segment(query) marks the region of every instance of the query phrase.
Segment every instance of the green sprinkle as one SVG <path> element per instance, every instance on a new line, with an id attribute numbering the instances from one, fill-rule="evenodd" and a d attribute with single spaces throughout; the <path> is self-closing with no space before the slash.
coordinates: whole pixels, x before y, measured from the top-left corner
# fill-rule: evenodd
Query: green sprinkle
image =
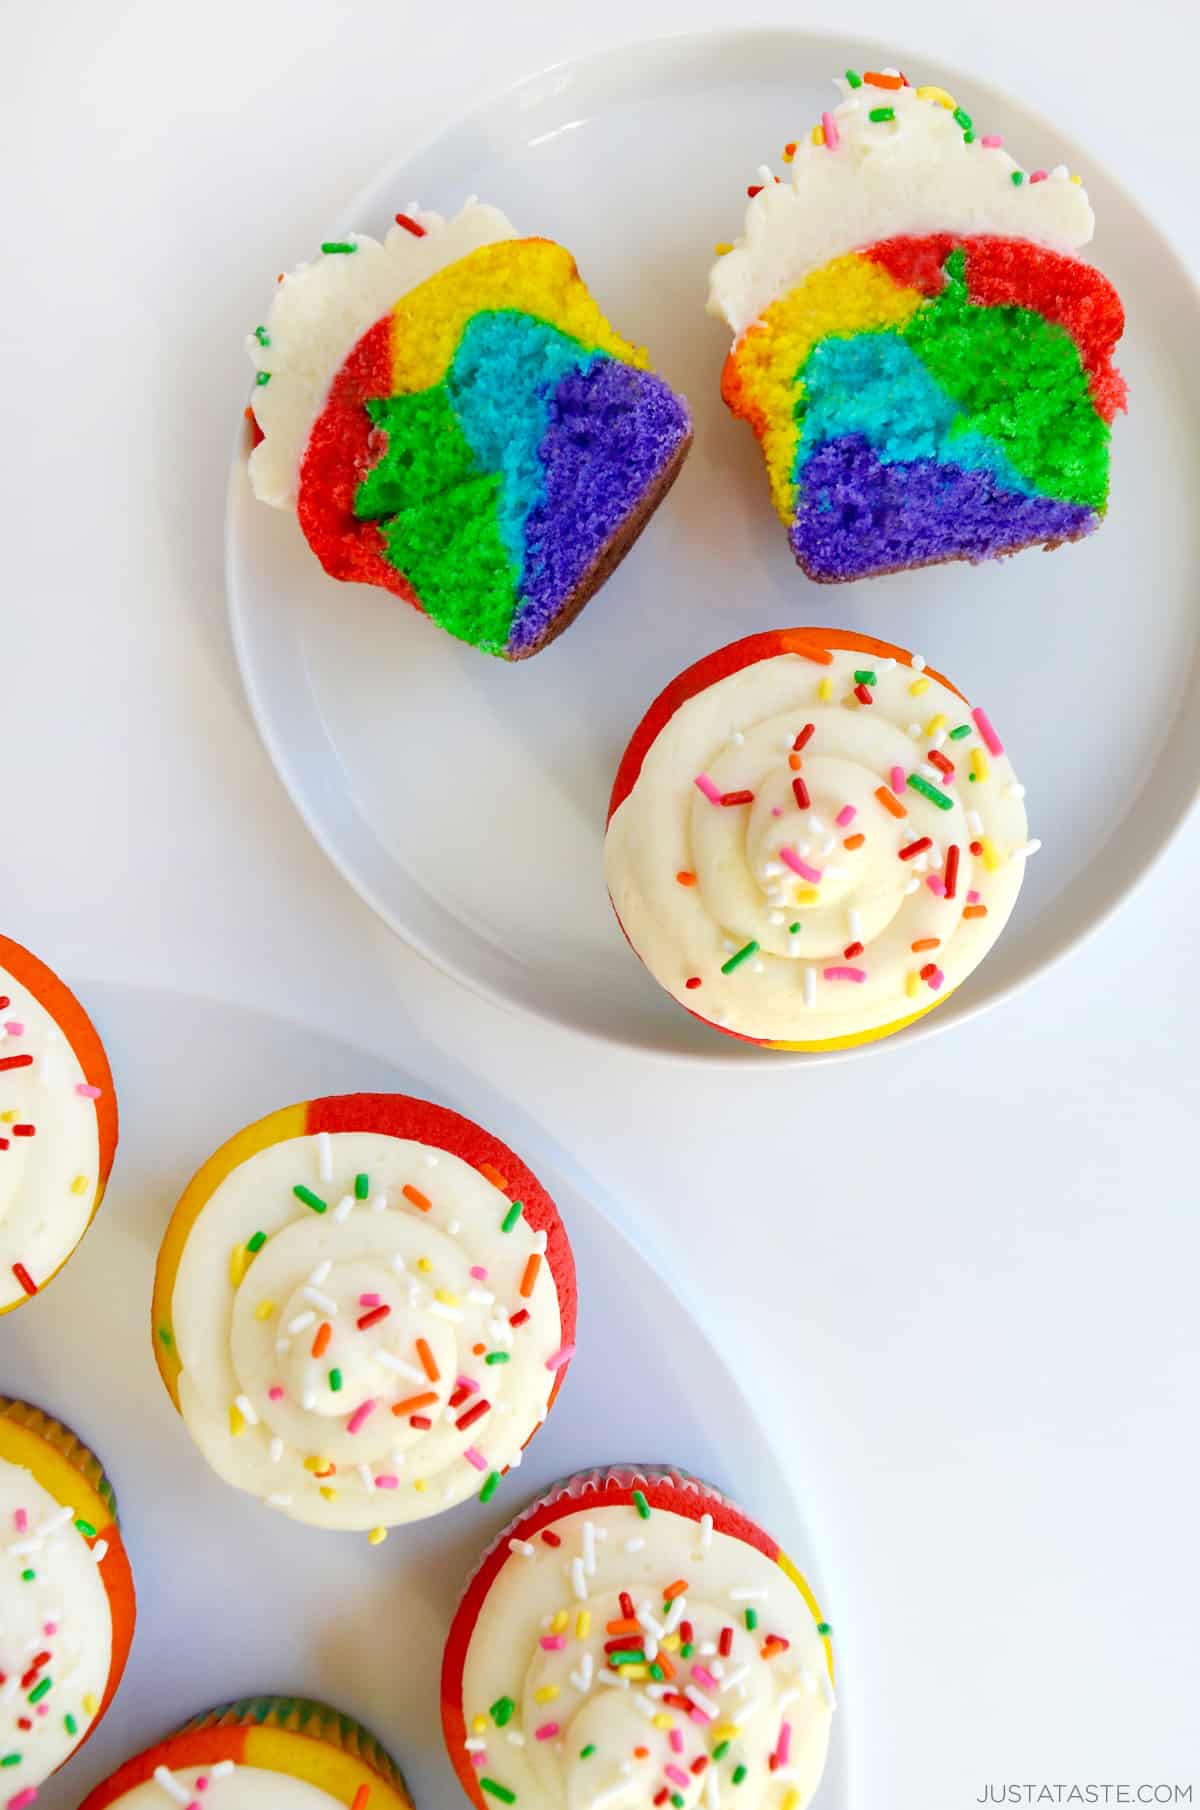
<path id="1" fill-rule="evenodd" d="M 852 89 L 856 89 L 862 86 L 862 78 L 857 72 L 848 68 L 845 72 L 845 78 L 848 84 Z"/>
<path id="2" fill-rule="evenodd" d="M 520 1218 L 523 1210 L 523 1204 L 519 1201 L 513 1201 L 501 1224 L 501 1230 L 505 1233 L 510 1233 Z"/>
<path id="3" fill-rule="evenodd" d="M 694 1647 L 692 1643 L 683 1643 L 680 1648 L 681 1656 L 686 1659 L 690 1658 L 694 1651 Z"/>
<path id="4" fill-rule="evenodd" d="M 94 1538 L 97 1533 L 96 1527 L 89 1522 L 83 1519 L 76 1519 L 75 1524 L 77 1530 L 87 1538 Z"/>
<path id="5" fill-rule="evenodd" d="M 326 255 L 339 254 L 350 254 L 356 251 L 356 243 L 349 241 L 326 241 L 321 244 L 321 252 Z"/>
<path id="6" fill-rule="evenodd" d="M 267 1241 L 267 1236 L 264 1231 L 259 1230 L 247 1241 L 246 1250 L 252 1253 L 257 1253 Z"/>
<path id="7" fill-rule="evenodd" d="M 329 1372 L 329 1386 L 332 1392 L 340 1392 L 343 1385 L 343 1375 L 340 1368 L 334 1367 Z"/>
<path id="8" fill-rule="evenodd" d="M 747 1630 L 752 1632 L 756 1629 L 758 1622 L 758 1615 L 756 1610 L 752 1607 L 748 1607 L 745 1611 L 744 1619 Z"/>
<path id="9" fill-rule="evenodd" d="M 9 1753 L 0 1758 L 0 1767 L 9 1767 L 20 1763 L 23 1756 L 18 1753 Z"/>
<path id="10" fill-rule="evenodd" d="M 502 1351 L 495 1351 L 487 1354 L 485 1358 L 485 1364 L 490 1365 L 509 1363 L 510 1359 L 510 1354 Z"/>
<path id="11" fill-rule="evenodd" d="M 965 131 L 969 131 L 973 125 L 973 121 L 963 108 L 959 107 L 953 111 L 952 116 L 958 125 Z"/>
<path id="12" fill-rule="evenodd" d="M 173 1337 L 170 1329 L 166 1326 L 160 1326 L 158 1329 L 158 1338 L 165 1348 L 171 1348 L 173 1344 Z"/>
<path id="13" fill-rule="evenodd" d="M 491 1707 L 489 1712 L 496 1726 L 503 1727 L 509 1722 L 517 1707 L 514 1699 L 507 1696 L 502 1696 Z"/>
<path id="14" fill-rule="evenodd" d="M 918 774 L 909 774 L 907 785 L 942 810 L 949 810 L 952 806 L 953 800 Z"/>
<path id="15" fill-rule="evenodd" d="M 322 1214 L 327 1211 L 327 1203 L 304 1185 L 297 1184 L 293 1188 L 294 1195 L 314 1211 Z"/>
<path id="16" fill-rule="evenodd" d="M 972 130 L 968 130 L 963 133 L 964 143 L 969 144 L 975 142 L 976 135 Z"/>
<path id="17" fill-rule="evenodd" d="M 1020 186 L 1024 180 L 1024 173 L 1019 170 L 1014 170 L 1011 174 L 1011 181 L 1014 186 Z"/>
<path id="18" fill-rule="evenodd" d="M 742 962 L 750 958 L 758 952 L 759 948 L 758 942 L 752 939 L 739 950 L 732 955 L 721 967 L 721 973 L 727 975 L 734 971 Z"/>
<path id="19" fill-rule="evenodd" d="M 360 1173 L 355 1175 L 354 1192 L 356 1200 L 367 1200 L 369 1192 L 369 1176 L 365 1173 Z"/>
<path id="20" fill-rule="evenodd" d="M 479 1500 L 483 1503 L 489 1501 L 496 1491 L 501 1481 L 501 1474 L 494 1470 L 487 1477 L 480 1491 Z"/>
<path id="21" fill-rule="evenodd" d="M 511 1804 L 516 1803 L 516 1794 L 505 1786 L 494 1781 L 487 1777 L 481 1777 L 479 1781 L 481 1789 L 491 1794 L 504 1803 Z"/>
<path id="22" fill-rule="evenodd" d="M 949 732 L 949 738 L 953 740 L 960 740 L 971 733 L 971 726 L 968 722 L 957 726 Z"/>
<path id="23" fill-rule="evenodd" d="M 609 1655 L 609 1663 L 615 1667 L 619 1667 L 625 1664 L 646 1664 L 645 1650 L 629 1649 L 616 1651 Z"/>
<path id="24" fill-rule="evenodd" d="M 259 371 L 256 375 L 255 381 L 257 386 L 261 387 L 266 385 L 270 381 L 271 373 L 264 371 Z"/>
<path id="25" fill-rule="evenodd" d="M 788 926 L 789 933 L 794 935 L 800 933 L 802 927 L 800 922 L 798 921 Z"/>
<path id="26" fill-rule="evenodd" d="M 728 1751 L 731 1743 L 729 1739 L 724 1739 L 715 1746 L 712 1751 L 712 1759 L 718 1762 L 724 1758 Z"/>
<path id="27" fill-rule="evenodd" d="M 640 1517 L 644 1520 L 649 1520 L 651 1513 L 650 1506 L 643 1491 L 637 1489 L 632 1492 L 633 1503 Z"/>
<path id="28" fill-rule="evenodd" d="M 873 685 L 877 684 L 877 674 L 872 670 L 864 669 L 855 671 L 853 676 L 856 683 L 860 684 Z"/>
<path id="29" fill-rule="evenodd" d="M 36 1577 L 36 1572 L 31 1568 L 27 1568 L 21 1572 L 21 1581 L 34 1581 Z"/>
<path id="30" fill-rule="evenodd" d="M 832 1633 L 831 1625 L 823 1621 L 817 1624 L 817 1632 L 820 1637 L 827 1637 Z"/>
<path id="31" fill-rule="evenodd" d="M 671 1802 L 675 1810 L 684 1810 L 685 1799 L 678 1791 L 671 1794 Z"/>
<path id="32" fill-rule="evenodd" d="M 747 1775 L 747 1768 L 745 1764 L 740 1764 L 734 1768 L 732 1775 L 732 1783 L 739 1786 L 744 1780 Z"/>
<path id="33" fill-rule="evenodd" d="M 581 1760 L 588 1758 L 596 1752 L 596 1747 L 594 1743 L 589 1743 L 581 1749 L 579 1756 Z"/>
<path id="34" fill-rule="evenodd" d="M 665 1680 L 665 1675 L 661 1666 L 656 1661 L 650 1665 L 649 1669 L 651 1677 L 657 1682 L 661 1682 Z"/>
<path id="35" fill-rule="evenodd" d="M 870 110 L 868 114 L 869 121 L 880 123 L 895 121 L 895 112 L 893 107 L 878 107 Z"/>
<path id="36" fill-rule="evenodd" d="M 71 1735 L 76 1735 L 78 1726 L 75 1717 L 68 1713 L 63 1717 L 65 1731 Z"/>
<path id="37" fill-rule="evenodd" d="M 36 1704 L 47 1695 L 52 1687 L 52 1680 L 48 1677 L 44 1677 L 29 1694 L 27 1699 L 30 1704 Z"/>
<path id="38" fill-rule="evenodd" d="M 254 330 L 254 336 L 262 347 L 270 346 L 270 337 L 267 330 L 264 325 L 258 325 Z"/>
<path id="39" fill-rule="evenodd" d="M 968 773 L 967 778 L 969 783 L 975 783 L 977 779 L 976 773 L 972 771 L 973 772 Z"/>

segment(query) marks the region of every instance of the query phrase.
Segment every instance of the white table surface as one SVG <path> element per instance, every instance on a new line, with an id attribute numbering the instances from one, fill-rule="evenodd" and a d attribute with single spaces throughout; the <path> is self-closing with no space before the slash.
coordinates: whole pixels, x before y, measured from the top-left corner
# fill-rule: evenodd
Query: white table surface
<path id="1" fill-rule="evenodd" d="M 1200 1784 L 1200 1590 L 1195 1506 L 1200 1487 L 1194 1028 L 1200 1003 L 1193 943 L 1200 839 L 1196 816 L 1117 918 L 1026 995 L 950 1035 L 825 1070 L 713 1074 L 622 1055 L 487 1006 L 426 966 L 387 933 L 323 860 L 278 784 L 250 725 L 228 644 L 222 590 L 221 514 L 231 427 L 245 396 L 241 333 L 258 310 L 264 262 L 294 262 L 379 166 L 497 87 L 545 63 L 640 36 L 736 22 L 715 0 L 417 7 L 404 0 L 206 0 L 204 7 L 66 0 L 0 17 L 0 185 L 6 217 L 5 426 L 0 456 L 7 575 L 0 668 L 7 746 L 0 922 L 74 979 L 148 982 L 279 1011 L 393 1057 L 466 1105 L 477 1087 L 511 1100 L 513 1121 L 542 1123 L 602 1185 L 647 1252 L 683 1286 L 756 1399 L 795 1480 L 821 1563 L 861 1750 L 854 1810 L 966 1810 L 992 1785 Z M 1069 3 L 861 0 L 848 27 L 879 35 L 880 62 L 936 51 L 1028 96 L 1115 168 L 1200 270 L 1200 127 L 1195 80 L 1170 80 L 1200 59 L 1200 13 L 1182 0 L 1145 0 L 1134 10 Z M 833 19 L 760 0 L 743 22 L 829 24 Z"/>

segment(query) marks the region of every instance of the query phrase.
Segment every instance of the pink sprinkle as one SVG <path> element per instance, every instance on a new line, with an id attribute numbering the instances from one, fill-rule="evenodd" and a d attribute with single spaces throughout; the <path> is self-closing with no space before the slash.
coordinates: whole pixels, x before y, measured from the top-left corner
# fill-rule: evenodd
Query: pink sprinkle
<path id="1" fill-rule="evenodd" d="M 698 1707 L 693 1707 L 690 1712 L 690 1719 L 695 1723 L 704 1725 L 713 1720 L 707 1713 Z"/>
<path id="2" fill-rule="evenodd" d="M 701 1665 L 693 1665 L 691 1675 L 700 1685 L 712 1689 L 719 1689 L 718 1681 L 707 1668 Z"/>
<path id="3" fill-rule="evenodd" d="M 364 1293 L 359 1295 L 359 1305 L 368 1308 L 375 1308 L 382 1304 L 382 1297 L 377 1293 Z"/>
<path id="4" fill-rule="evenodd" d="M 1048 172 L 1044 170 L 1038 170 L 1030 174 L 1029 179 L 1029 183 L 1037 183 L 1047 179 Z"/>
<path id="5" fill-rule="evenodd" d="M 488 1277 L 488 1271 L 485 1267 L 478 1265 L 470 1267 L 469 1274 L 474 1280 L 481 1281 L 486 1281 Z"/>
<path id="6" fill-rule="evenodd" d="M 186 1808 L 186 1810 L 202 1810 L 197 1800 L 193 1800 Z"/>
<path id="7" fill-rule="evenodd" d="M 992 134 L 981 137 L 980 142 L 983 147 L 988 148 L 1002 148 L 1004 141 L 1002 135 Z"/>
<path id="8" fill-rule="evenodd" d="M 856 815 L 856 807 L 846 804 L 835 817 L 835 823 L 840 827 L 847 827 L 854 819 Z"/>
<path id="9" fill-rule="evenodd" d="M 673 1727 L 670 1731 L 669 1736 L 669 1741 L 672 1751 L 676 1753 L 682 1753 L 684 1750 L 684 1742 L 682 1733 L 677 1727 Z"/>
<path id="10" fill-rule="evenodd" d="M 785 1766 L 788 1761 L 790 1751 L 791 1731 L 791 1724 L 786 1721 L 781 1724 L 776 1750 L 777 1761 L 779 1766 Z"/>
<path id="11" fill-rule="evenodd" d="M 573 1343 L 562 1347 L 553 1354 L 546 1362 L 546 1368 L 554 1372 L 565 1366 L 575 1354 L 576 1347 Z"/>
<path id="12" fill-rule="evenodd" d="M 49 1621 L 44 1624 L 43 1631 L 45 1636 L 52 1637 L 56 1635 L 58 1630 L 58 1624 L 54 1621 Z"/>
<path id="13" fill-rule="evenodd" d="M 826 148 L 831 151 L 836 151 L 840 141 L 838 129 L 834 117 L 829 111 L 822 113 L 822 123 Z"/>
<path id="14" fill-rule="evenodd" d="M 481 1771 L 486 1763 L 486 1754 L 482 1752 L 473 1752 L 470 1756 L 471 1762 L 474 1768 Z"/>
<path id="15" fill-rule="evenodd" d="M 379 1489 L 393 1490 L 399 1487 L 399 1478 L 393 1474 L 381 1474 L 375 1477 L 375 1487 Z"/>
<path id="16" fill-rule="evenodd" d="M 542 1649 L 548 1651 L 560 1651 L 566 1648 L 566 1636 L 562 1634 L 556 1635 L 548 1635 L 540 1637 L 539 1643 Z"/>
<path id="17" fill-rule="evenodd" d="M 672 1763 L 667 1763 L 664 1768 L 664 1775 L 674 1783 L 686 1789 L 691 1785 L 692 1781 L 687 1772 Z"/>
<path id="18" fill-rule="evenodd" d="M 484 1471 L 488 1468 L 486 1459 L 474 1446 L 464 1449 L 463 1457 L 475 1468 L 480 1471 Z"/>
<path id="19" fill-rule="evenodd" d="M 898 795 L 902 795 L 905 789 L 905 778 L 904 769 L 898 765 L 891 767 L 890 778 L 890 785 L 893 792 Z"/>
<path id="20" fill-rule="evenodd" d="M 276 1384 L 271 1386 L 268 1391 L 268 1396 L 269 1400 L 277 1402 L 284 1398 L 284 1388 L 280 1385 Z"/>
<path id="21" fill-rule="evenodd" d="M 44 1717 L 49 1714 L 49 1706 L 43 1703 L 37 1706 L 37 1713 L 39 1717 Z"/>
<path id="22" fill-rule="evenodd" d="M 375 1398 L 369 1398 L 351 1415 L 346 1424 L 346 1431 L 352 1435 L 357 1434 L 375 1409 L 376 1403 Z"/>
<path id="23" fill-rule="evenodd" d="M 16 1530 L 19 1534 L 27 1531 L 28 1523 L 27 1511 L 23 1507 L 16 1509 L 14 1517 Z"/>
<path id="24" fill-rule="evenodd" d="M 938 969 L 929 977 L 928 984 L 931 990 L 936 991 L 940 989 L 944 981 L 944 974 L 942 970 Z"/>
<path id="25" fill-rule="evenodd" d="M 978 708 L 972 711 L 972 718 L 989 752 L 998 757 L 1004 753 L 1004 746 L 984 710 Z"/>
<path id="26" fill-rule="evenodd" d="M 36 1801 L 37 1793 L 37 1787 L 28 1787 L 9 1799 L 7 1803 L 7 1810 L 25 1810 Z"/>
<path id="27" fill-rule="evenodd" d="M 926 883 L 929 890 L 939 897 L 944 897 L 946 889 L 944 880 L 940 875 L 934 874 L 926 877 Z"/>
<path id="28" fill-rule="evenodd" d="M 556 1722 L 549 1722 L 542 1725 L 535 1730 L 535 1739 L 541 1742 L 554 1738 L 560 1731 L 560 1725 Z"/>
<path id="29" fill-rule="evenodd" d="M 702 773 L 695 777 L 694 783 L 711 803 L 720 805 L 722 794 L 710 777 Z"/>
<path id="30" fill-rule="evenodd" d="M 477 1393 L 480 1387 L 479 1383 L 470 1378 L 461 1375 L 456 1378 L 456 1384 L 457 1388 L 462 1389 L 470 1393 Z"/>
<path id="31" fill-rule="evenodd" d="M 835 980 L 842 979 L 860 983 L 866 980 L 867 974 L 865 970 L 853 966 L 837 965 L 824 968 L 823 975 L 826 980 Z"/>
<path id="32" fill-rule="evenodd" d="M 195 1790 L 202 1792 L 208 1788 L 210 1782 L 207 1775 L 201 1775 L 195 1781 Z"/>
<path id="33" fill-rule="evenodd" d="M 799 876 L 814 885 L 822 879 L 822 870 L 817 869 L 797 855 L 790 847 L 784 846 L 779 849 L 779 859 Z"/>
<path id="34" fill-rule="evenodd" d="M 772 807 L 771 814 L 773 818 L 778 818 L 782 816 L 782 809 L 779 807 Z"/>
<path id="35" fill-rule="evenodd" d="M 24 1023 L 20 1021 L 13 1020 L 5 1022 L 4 1027 L 7 1034 L 15 1037 L 23 1035 L 26 1028 Z"/>
<path id="36" fill-rule="evenodd" d="M 102 1091 L 99 1087 L 85 1083 L 77 1084 L 75 1091 L 80 1096 L 89 1099 L 96 1099 L 101 1097 Z"/>
<path id="37" fill-rule="evenodd" d="M 967 903 L 974 904 L 979 902 L 981 896 L 978 890 L 972 889 L 967 892 Z"/>

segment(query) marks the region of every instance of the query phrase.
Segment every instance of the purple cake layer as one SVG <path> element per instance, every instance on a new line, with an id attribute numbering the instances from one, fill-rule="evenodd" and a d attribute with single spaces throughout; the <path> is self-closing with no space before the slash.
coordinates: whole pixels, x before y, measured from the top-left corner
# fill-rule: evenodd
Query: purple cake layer
<path id="1" fill-rule="evenodd" d="M 637 509 L 690 432 L 687 411 L 661 378 L 608 357 L 561 379 L 552 400 L 549 425 L 538 449 L 545 471 L 545 492 L 526 521 L 523 600 L 509 636 L 509 650 L 520 651 L 539 641 L 626 518 Z"/>
<path id="2" fill-rule="evenodd" d="M 991 472 L 927 459 L 903 463 L 882 463 L 862 434 L 827 439 L 817 447 L 800 471 L 800 502 L 789 537 L 794 553 L 811 576 L 840 580 L 957 557 L 976 561 L 1027 545 L 1077 537 L 1098 525 L 1099 518 L 1092 508 L 1005 488 Z"/>

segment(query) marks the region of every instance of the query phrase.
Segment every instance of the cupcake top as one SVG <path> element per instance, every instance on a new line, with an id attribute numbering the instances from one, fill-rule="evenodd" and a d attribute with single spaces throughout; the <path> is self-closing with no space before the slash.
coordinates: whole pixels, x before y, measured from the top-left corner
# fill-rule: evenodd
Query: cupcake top
<path id="1" fill-rule="evenodd" d="M 606 872 L 615 910 L 634 949 L 661 984 L 690 1011 L 732 1033 L 785 1047 L 824 1046 L 902 1023 L 954 987 L 984 957 L 1012 911 L 1030 852 L 1023 794 L 992 721 L 915 655 L 838 631 L 796 629 L 751 637 L 699 662 L 662 694 L 635 735 L 617 778 L 606 845 Z"/>
<path id="2" fill-rule="evenodd" d="M 306 1779 L 255 1766 L 238 1765 L 231 1760 L 219 1760 L 208 1766 L 159 1767 L 152 1778 L 140 1783 L 110 1801 L 114 1810 L 165 1810 L 171 1803 L 189 1810 L 193 1804 L 202 1804 L 205 1810 L 333 1810 L 345 1801 Z"/>
<path id="3" fill-rule="evenodd" d="M 833 1707 L 828 1632 L 805 1585 L 773 1540 L 716 1493 L 676 1473 L 609 1472 L 575 1479 L 506 1531 L 470 1589 L 452 1631 L 443 1680 L 448 1738 L 462 1741 L 455 1763 L 472 1797 L 538 1810 L 647 1810 L 654 1804 L 711 1805 L 732 1801 L 748 1810 L 800 1810 L 812 1799 L 824 1766 Z"/>
<path id="4" fill-rule="evenodd" d="M 552 1202 L 514 1155 L 454 1113 L 399 1096 L 351 1096 L 278 1112 L 233 1140 L 200 1172 L 177 1209 L 160 1257 L 155 1310 L 159 1360 L 189 1431 L 223 1478 L 298 1520 L 332 1528 L 372 1530 L 428 1516 L 481 1491 L 489 1495 L 545 1416 L 573 1349 L 574 1279 L 566 1237 Z"/>
<path id="5" fill-rule="evenodd" d="M 86 1230 L 109 1166 L 115 1135 L 115 1112 L 108 1069 L 101 1047 L 79 1004 L 55 976 L 24 949 L 0 937 L 0 1313 L 34 1295 L 70 1255 Z"/>
<path id="6" fill-rule="evenodd" d="M 893 236 L 940 233 L 1020 236 L 1062 252 L 1074 252 L 1091 241 L 1095 220 L 1084 188 L 1064 167 L 1026 172 L 1005 150 L 1001 136 L 983 131 L 944 89 L 912 85 L 896 70 L 851 72 L 837 82 L 843 98 L 805 140 L 784 147 L 788 175 L 782 180 L 765 165 L 752 186 L 742 236 L 719 255 L 710 275 L 708 312 L 725 320 L 739 337 L 777 299 L 812 271 L 840 255 Z"/>

